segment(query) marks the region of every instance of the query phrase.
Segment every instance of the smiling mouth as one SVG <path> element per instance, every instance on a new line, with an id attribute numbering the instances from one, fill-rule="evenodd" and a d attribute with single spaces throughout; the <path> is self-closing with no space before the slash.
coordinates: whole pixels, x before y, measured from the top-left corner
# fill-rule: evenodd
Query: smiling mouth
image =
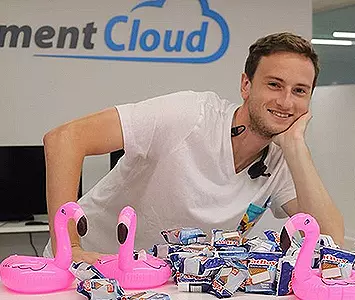
<path id="1" fill-rule="evenodd" d="M 280 117 L 278 118 L 283 118 L 285 119 L 293 116 L 293 114 L 283 113 L 269 109 L 267 109 L 269 112 L 275 116 Z"/>

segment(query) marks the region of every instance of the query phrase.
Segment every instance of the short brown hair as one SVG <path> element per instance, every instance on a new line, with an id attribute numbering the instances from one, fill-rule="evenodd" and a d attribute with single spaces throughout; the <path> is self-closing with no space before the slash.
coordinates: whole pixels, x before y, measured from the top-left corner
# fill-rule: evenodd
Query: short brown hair
<path id="1" fill-rule="evenodd" d="M 313 81 L 312 92 L 316 85 L 317 80 L 319 72 L 319 63 L 318 56 L 313 47 L 311 43 L 300 36 L 287 32 L 273 34 L 260 38 L 253 44 L 249 48 L 249 54 L 245 64 L 245 73 L 251 81 L 253 78 L 260 60 L 264 56 L 268 56 L 275 53 L 280 52 L 288 52 L 297 53 L 303 55 L 308 58 L 310 58 L 314 66 L 315 72 L 315 76 Z"/>

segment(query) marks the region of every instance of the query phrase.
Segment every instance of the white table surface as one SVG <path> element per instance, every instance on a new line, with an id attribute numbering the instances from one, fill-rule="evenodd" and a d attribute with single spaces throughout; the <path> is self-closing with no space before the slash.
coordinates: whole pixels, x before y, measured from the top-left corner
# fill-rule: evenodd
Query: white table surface
<path id="1" fill-rule="evenodd" d="M 45 232 L 49 231 L 49 225 L 26 225 L 24 224 L 28 221 L 9 221 L 5 222 L 0 222 L 0 234 L 3 233 L 20 233 L 39 232 Z M 35 215 L 34 221 L 39 221 L 48 222 L 48 216 L 46 215 Z"/>
<path id="2" fill-rule="evenodd" d="M 50 299 L 51 300 L 84 300 L 88 298 L 76 292 L 76 282 L 69 288 L 67 290 L 55 293 L 38 295 L 30 295 L 18 294 L 11 291 L 6 288 L 0 281 L 0 299 L 3 300 L 28 299 L 33 299 L 37 300 L 41 299 L 46 300 Z M 177 286 L 170 282 L 163 286 L 151 290 L 158 292 L 163 292 L 168 294 L 172 300 L 201 300 L 208 299 L 213 300 L 218 300 L 218 298 L 212 295 L 204 293 L 198 293 L 178 292 Z M 286 296 L 280 297 L 264 295 L 252 294 L 241 293 L 237 293 L 234 297 L 227 299 L 239 299 L 262 300 L 271 299 L 278 300 L 276 299 L 285 300 L 295 300 L 297 299 L 294 295 L 290 296 Z M 134 291 L 127 291 L 128 294 Z"/>

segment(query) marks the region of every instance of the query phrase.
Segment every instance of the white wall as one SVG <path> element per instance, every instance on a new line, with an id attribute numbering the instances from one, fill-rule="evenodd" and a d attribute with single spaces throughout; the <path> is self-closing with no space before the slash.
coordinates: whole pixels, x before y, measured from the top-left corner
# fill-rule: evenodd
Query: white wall
<path id="1" fill-rule="evenodd" d="M 34 54 L 64 54 L 72 53 L 80 55 L 92 54 L 99 55 L 132 55 L 132 53 L 116 53 L 109 51 L 104 42 L 104 30 L 108 20 L 115 16 L 128 15 L 130 23 L 134 18 L 141 19 L 145 27 L 156 28 L 163 32 L 166 28 L 183 29 L 187 32 L 197 29 L 206 18 L 201 16 L 201 1 L 182 0 L 176 1 L 168 0 L 163 8 L 144 8 L 129 12 L 134 5 L 143 1 L 128 0 L 99 2 L 91 0 L 63 1 L 35 0 L 30 1 L 12 0 L 2 0 L 0 6 L 0 25 L 30 25 L 34 32 L 43 25 L 52 26 L 56 31 L 61 26 L 76 26 L 82 29 L 88 22 L 93 22 L 98 29 L 92 40 L 95 45 L 93 51 L 82 48 L 70 49 L 40 49 L 32 39 L 30 48 L 8 48 L 9 41 L 5 40 L 5 47 L 0 48 L 0 63 L 2 71 L 0 75 L 0 145 L 41 144 L 44 133 L 55 126 L 72 119 L 118 103 L 134 102 L 153 96 L 178 90 L 190 89 L 195 90 L 213 90 L 232 101 L 240 103 L 239 90 L 239 83 L 249 45 L 262 35 L 280 31 L 292 31 L 311 39 L 312 12 L 310 0 L 289 1 L 281 0 L 214 0 L 208 1 L 210 8 L 218 12 L 228 24 L 230 32 L 230 43 L 226 54 L 218 60 L 209 64 L 145 63 L 114 61 L 36 57 Z M 88 190 L 109 168 L 107 155 L 86 159 L 83 178 L 84 190 Z M 209 20 L 210 28 L 206 41 L 206 53 L 212 53 L 221 41 L 221 34 L 216 22 Z M 117 43 L 128 39 L 129 27 L 123 24 L 114 33 Z M 184 50 L 182 54 L 194 57 L 201 53 L 188 53 Z M 268 228 L 274 226 L 271 219 L 266 219 Z M 154 55 L 167 55 L 159 49 Z M 138 51 L 136 55 L 145 56 L 149 54 Z M 82 34 L 79 41 L 82 46 Z M 56 36 L 51 40 L 56 41 Z"/>
<path id="2" fill-rule="evenodd" d="M 340 85 L 338 86 L 329 86 L 316 88 L 312 103 L 312 114 L 314 116 L 309 125 L 307 140 L 312 152 L 313 159 L 324 183 L 333 199 L 344 216 L 347 237 L 355 242 L 355 103 L 354 99 L 355 91 L 355 85 Z"/>

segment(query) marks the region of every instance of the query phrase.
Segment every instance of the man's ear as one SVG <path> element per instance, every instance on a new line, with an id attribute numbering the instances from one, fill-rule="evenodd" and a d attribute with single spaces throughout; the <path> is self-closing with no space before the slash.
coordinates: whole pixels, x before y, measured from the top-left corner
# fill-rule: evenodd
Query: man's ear
<path id="1" fill-rule="evenodd" d="M 248 99 L 250 93 L 251 83 L 251 82 L 248 77 L 246 73 L 242 73 L 241 80 L 241 87 L 240 89 L 241 95 L 244 101 Z"/>

